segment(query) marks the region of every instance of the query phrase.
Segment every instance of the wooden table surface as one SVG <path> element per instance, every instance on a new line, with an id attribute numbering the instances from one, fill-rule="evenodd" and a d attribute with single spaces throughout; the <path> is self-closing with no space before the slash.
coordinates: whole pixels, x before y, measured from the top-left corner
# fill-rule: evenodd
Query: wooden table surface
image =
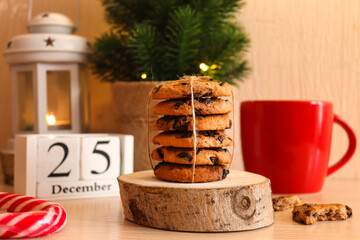
<path id="1" fill-rule="evenodd" d="M 343 203 L 349 205 L 353 210 L 353 216 L 349 219 L 344 221 L 324 222 L 318 222 L 313 225 L 303 225 L 292 221 L 291 216 L 291 211 L 276 212 L 274 225 L 256 230 L 241 232 L 217 233 L 200 233 L 178 232 L 150 228 L 136 224 L 125 219 L 122 209 L 120 197 L 115 197 L 57 201 L 64 206 L 68 213 L 68 221 L 65 227 L 59 232 L 40 239 L 59 239 L 64 240 L 77 239 L 95 240 L 116 239 L 150 239 L 163 240 L 186 239 L 219 239 L 223 240 L 230 239 L 325 239 L 360 239 L 360 182 L 346 180 L 342 181 L 329 179 L 325 184 L 322 192 L 314 194 L 308 194 L 300 195 L 306 202 L 323 203 Z"/>

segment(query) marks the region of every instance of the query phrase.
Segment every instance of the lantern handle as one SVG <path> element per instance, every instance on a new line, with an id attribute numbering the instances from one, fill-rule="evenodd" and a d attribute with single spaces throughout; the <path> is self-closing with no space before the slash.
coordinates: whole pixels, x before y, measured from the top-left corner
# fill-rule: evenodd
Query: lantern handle
<path id="1" fill-rule="evenodd" d="M 77 0 L 76 3 L 76 9 L 77 19 L 77 23 L 75 27 L 75 31 L 77 31 L 79 29 L 80 25 L 80 0 Z M 29 25 L 30 20 L 31 22 L 32 16 L 33 0 L 29 0 L 28 7 L 27 21 Z"/>

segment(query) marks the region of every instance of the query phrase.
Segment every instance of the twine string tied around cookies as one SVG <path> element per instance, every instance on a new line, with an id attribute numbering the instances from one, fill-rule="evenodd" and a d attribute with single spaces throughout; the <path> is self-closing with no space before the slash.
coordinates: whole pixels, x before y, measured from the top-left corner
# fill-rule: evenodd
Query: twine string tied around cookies
<path id="1" fill-rule="evenodd" d="M 190 81 L 191 99 L 192 116 L 193 128 L 193 157 L 192 176 L 192 183 L 194 183 L 195 175 L 196 158 L 197 148 L 197 139 L 196 124 L 196 120 L 194 102 L 194 94 L 193 77 L 190 77 Z"/>

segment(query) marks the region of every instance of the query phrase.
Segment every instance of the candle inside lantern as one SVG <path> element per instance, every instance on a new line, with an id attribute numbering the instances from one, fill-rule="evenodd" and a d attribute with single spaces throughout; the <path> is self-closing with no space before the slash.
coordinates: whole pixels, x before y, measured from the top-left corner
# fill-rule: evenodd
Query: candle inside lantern
<path id="1" fill-rule="evenodd" d="M 57 120 L 57 119 L 54 114 L 51 113 L 46 115 L 46 122 L 49 130 L 53 131 L 54 130 L 66 130 L 70 128 L 71 128 L 70 122 L 65 120 Z"/>
<path id="2" fill-rule="evenodd" d="M 56 123 L 56 119 L 54 115 L 52 114 L 47 114 L 46 117 L 48 126 L 49 125 L 55 125 Z"/>
<path id="3" fill-rule="evenodd" d="M 47 84 L 47 119 L 47 124 L 48 130 L 52 131 L 63 130 L 71 130 L 71 75 L 69 70 L 49 70 L 46 72 Z"/>

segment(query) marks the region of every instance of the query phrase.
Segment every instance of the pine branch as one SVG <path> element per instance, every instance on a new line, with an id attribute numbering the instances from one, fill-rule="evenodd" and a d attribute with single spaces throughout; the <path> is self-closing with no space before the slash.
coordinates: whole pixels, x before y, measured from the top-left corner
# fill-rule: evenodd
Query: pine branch
<path id="1" fill-rule="evenodd" d="M 150 0 L 151 10 L 148 21 L 151 25 L 155 26 L 159 33 L 164 34 L 170 18 L 171 17 L 169 13 L 170 13 L 176 10 L 180 5 L 178 0 L 166 0 L 168 1 L 160 0 Z"/>
<path id="2" fill-rule="evenodd" d="M 211 76 L 215 79 L 219 79 L 223 80 L 230 81 L 230 77 L 233 78 L 240 78 L 244 77 L 249 70 L 247 62 L 243 60 L 243 54 L 249 46 L 249 40 L 245 34 L 241 27 L 237 27 L 232 23 L 224 24 L 220 31 L 216 32 L 209 37 L 206 41 L 205 48 L 201 54 L 205 60 L 208 65 L 216 66 L 217 67 L 206 73 Z"/>
<path id="3" fill-rule="evenodd" d="M 92 48 L 92 52 L 90 62 L 92 63 L 91 67 L 94 73 L 99 76 L 102 80 L 111 82 L 118 81 L 136 81 L 135 75 L 136 76 L 137 69 L 132 60 L 133 57 L 129 50 L 127 46 L 128 42 L 127 36 L 122 35 L 118 35 L 113 32 L 109 32 L 104 34 L 99 38 L 97 38 Z"/>
<path id="4" fill-rule="evenodd" d="M 171 79 L 175 79 L 177 75 L 188 74 L 194 74 L 194 67 L 197 63 L 197 57 L 201 43 L 200 41 L 201 29 L 199 21 L 200 19 L 196 12 L 187 5 L 179 8 L 171 14 L 171 18 L 167 27 L 167 32 L 165 33 L 167 44 L 165 47 L 165 63 L 167 63 L 167 67 L 171 72 L 167 73 L 165 76 Z"/>
<path id="5" fill-rule="evenodd" d="M 125 31 L 129 33 L 136 23 L 141 23 L 149 18 L 148 14 L 152 13 L 151 6 L 148 0 L 101 0 L 103 5 L 105 9 L 106 14 L 105 18 L 108 23 L 112 25 L 112 27 L 118 30 Z"/>
<path id="6" fill-rule="evenodd" d="M 163 51 L 162 47 L 163 43 L 162 39 L 160 35 L 155 27 L 148 24 L 136 24 L 134 29 L 133 34 L 130 38 L 130 44 L 131 50 L 134 56 L 135 63 L 139 66 L 139 72 L 147 74 L 148 78 L 153 79 L 158 79 L 162 72 L 163 71 L 161 59 L 162 59 Z"/>

